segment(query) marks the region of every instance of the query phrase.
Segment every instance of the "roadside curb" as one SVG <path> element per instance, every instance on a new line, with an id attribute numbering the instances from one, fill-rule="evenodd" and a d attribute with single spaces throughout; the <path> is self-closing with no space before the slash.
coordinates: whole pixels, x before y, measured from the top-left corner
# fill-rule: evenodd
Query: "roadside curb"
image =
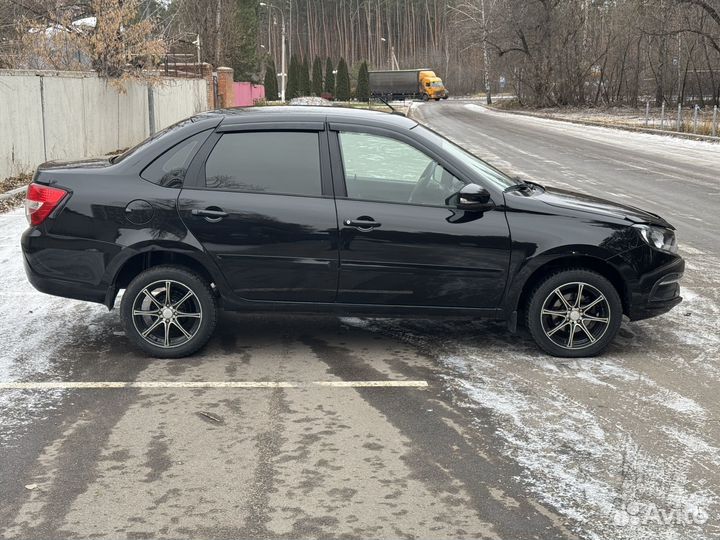
<path id="1" fill-rule="evenodd" d="M 644 133 L 679 138 L 709 142 L 720 142 L 720 137 L 716 137 L 680 132 L 676 132 L 651 128 L 636 127 L 617 124 L 610 124 L 601 122 L 586 120 L 560 118 L 555 116 L 533 113 L 528 111 L 508 110 L 498 108 L 493 106 L 481 105 L 494 112 L 513 114 L 515 115 L 532 117 L 589 126 L 616 129 L 639 133 Z"/>

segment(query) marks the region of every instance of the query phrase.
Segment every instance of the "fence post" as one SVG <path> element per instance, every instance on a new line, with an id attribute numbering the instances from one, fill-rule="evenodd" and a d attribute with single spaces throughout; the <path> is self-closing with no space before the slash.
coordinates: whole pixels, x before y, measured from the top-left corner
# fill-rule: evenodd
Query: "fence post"
<path id="1" fill-rule="evenodd" d="M 156 132 L 155 111 L 155 106 L 154 93 L 152 85 L 148 83 L 147 87 L 148 109 L 149 132 L 149 136 L 153 136 Z"/>
<path id="2" fill-rule="evenodd" d="M 648 101 L 646 101 L 645 119 L 644 124 L 646 128 L 648 126 L 649 110 L 650 106 L 650 102 Z"/>
<path id="3" fill-rule="evenodd" d="M 718 109 L 718 105 L 714 106 L 712 125 L 712 136 L 717 136 L 717 129 Z"/>
<path id="4" fill-rule="evenodd" d="M 678 103 L 677 121 L 676 126 L 676 131 L 681 132 L 682 130 L 682 104 Z"/>
<path id="5" fill-rule="evenodd" d="M 665 117 L 665 103 L 664 100 L 661 106 L 661 114 L 660 129 L 663 130 L 664 130 Z"/>
<path id="6" fill-rule="evenodd" d="M 698 117 L 699 105 L 696 104 L 694 107 L 693 122 L 693 133 L 697 133 L 697 127 Z"/>

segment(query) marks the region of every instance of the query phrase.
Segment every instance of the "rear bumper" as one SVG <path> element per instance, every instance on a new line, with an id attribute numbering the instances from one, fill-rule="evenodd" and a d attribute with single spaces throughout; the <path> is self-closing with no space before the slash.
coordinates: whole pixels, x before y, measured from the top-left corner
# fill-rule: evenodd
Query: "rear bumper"
<path id="1" fill-rule="evenodd" d="M 639 286 L 636 290 L 631 292 L 627 315 L 632 320 L 642 320 L 668 312 L 682 301 L 680 294 L 680 282 L 684 274 L 685 263 L 682 258 L 678 257 L 674 261 L 642 276 L 639 281 Z"/>
<path id="2" fill-rule="evenodd" d="M 98 263 L 101 257 L 97 252 L 63 249 L 59 247 L 50 247 L 47 241 L 36 229 L 30 228 L 23 233 L 21 240 L 25 273 L 30 283 L 40 292 L 57 296 L 105 304 L 107 288 L 99 278 L 101 274 L 101 268 Z M 78 279 L 66 279 L 59 276 L 74 276 Z M 89 265 L 90 260 L 95 264 Z"/>
<path id="3" fill-rule="evenodd" d="M 101 290 L 87 285 L 55 278 L 49 278 L 44 276 L 33 270 L 27 258 L 23 255 L 23 261 L 26 274 L 29 281 L 38 291 L 48 294 L 62 297 L 105 304 L 106 290 Z"/>

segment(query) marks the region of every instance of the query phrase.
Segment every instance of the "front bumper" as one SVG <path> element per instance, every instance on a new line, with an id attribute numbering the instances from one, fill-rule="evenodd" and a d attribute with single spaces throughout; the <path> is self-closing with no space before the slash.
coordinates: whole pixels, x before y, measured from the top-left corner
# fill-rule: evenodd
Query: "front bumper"
<path id="1" fill-rule="evenodd" d="M 683 301 L 680 295 L 680 282 L 684 274 L 685 263 L 682 258 L 679 257 L 665 265 L 640 277 L 637 287 L 630 292 L 627 316 L 632 320 L 641 320 L 656 316 L 667 312 Z"/>

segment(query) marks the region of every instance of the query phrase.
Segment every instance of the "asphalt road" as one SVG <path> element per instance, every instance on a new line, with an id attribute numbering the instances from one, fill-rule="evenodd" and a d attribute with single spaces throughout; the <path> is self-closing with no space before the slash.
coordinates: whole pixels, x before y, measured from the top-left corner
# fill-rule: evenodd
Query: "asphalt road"
<path id="1" fill-rule="evenodd" d="M 592 127 L 540 118 L 501 113 L 473 104 L 455 104 L 451 103 L 427 103 L 415 109 L 415 117 L 472 149 L 477 154 L 505 171 L 536 180 L 540 183 L 579 190 L 598 196 L 636 205 L 664 216 L 679 229 L 680 241 L 702 250 L 716 253 L 720 244 L 720 145 L 674 138 Z"/>
<path id="2" fill-rule="evenodd" d="M 498 166 L 541 182 L 617 198 L 658 212 L 677 225 L 687 262 L 686 303 L 666 316 L 639 323 L 625 323 L 616 344 L 601 358 L 573 361 L 553 359 L 540 354 L 526 335 L 511 336 L 501 324 L 481 323 L 224 315 L 210 345 L 194 358 L 170 361 L 144 358 L 128 345 L 115 311 L 38 294 L 24 280 L 16 241 L 24 220 L 19 211 L 0 215 L 0 334 L 5 342 L 0 349 L 0 538 L 413 538 L 706 538 L 720 534 L 720 433 L 717 391 L 720 374 L 720 274 L 717 248 L 720 147 L 506 115 L 453 103 L 429 103 L 415 110 L 416 117 L 467 145 Z M 64 381 L 66 388 L 2 389 L 2 383 Z M 128 388 L 102 387 L 113 380 L 134 383 Z M 381 380 L 376 387 L 346 385 Z M 77 382 L 94 383 L 90 388 L 70 388 Z M 250 387 L 222 387 L 230 381 Z"/>

